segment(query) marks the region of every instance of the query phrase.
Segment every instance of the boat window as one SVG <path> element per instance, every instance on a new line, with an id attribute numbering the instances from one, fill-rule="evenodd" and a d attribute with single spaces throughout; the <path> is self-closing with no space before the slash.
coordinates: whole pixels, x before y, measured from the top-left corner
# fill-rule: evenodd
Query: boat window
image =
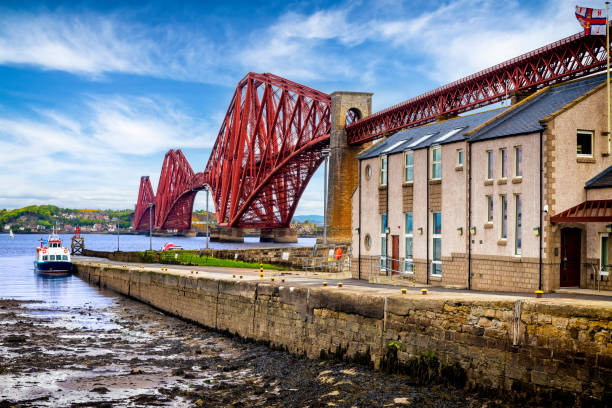
<path id="1" fill-rule="evenodd" d="M 63 255 L 63 260 L 68 260 L 68 256 L 67 255 Z"/>
<path id="2" fill-rule="evenodd" d="M 48 256 L 47 255 L 43 255 L 43 261 L 47 261 L 48 260 Z"/>
<path id="3" fill-rule="evenodd" d="M 50 259 L 51 261 L 55 260 L 55 255 L 50 255 Z"/>

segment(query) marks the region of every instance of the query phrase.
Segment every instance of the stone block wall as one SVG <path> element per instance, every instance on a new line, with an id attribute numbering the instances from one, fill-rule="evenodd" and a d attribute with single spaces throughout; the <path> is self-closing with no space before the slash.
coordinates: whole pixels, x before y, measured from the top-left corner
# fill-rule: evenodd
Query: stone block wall
<path id="1" fill-rule="evenodd" d="M 483 388 L 505 392 L 517 391 L 561 398 L 570 405 L 581 405 L 586 399 L 591 405 L 611 400 L 612 394 L 612 307 L 604 303 L 578 306 L 549 299 L 508 300 L 503 297 L 480 300 L 413 295 L 389 295 L 351 291 L 347 288 L 295 287 L 255 281 L 218 280 L 202 277 L 184 277 L 118 267 L 104 267 L 76 262 L 78 275 L 85 281 L 123 293 L 170 313 L 214 329 L 225 331 L 249 339 L 263 341 L 270 345 L 313 358 L 328 356 L 367 363 L 376 368 L 387 367 L 392 363 L 409 374 L 425 355 L 442 375 L 452 367 L 453 375 L 465 376 L 466 387 Z"/>
<path id="2" fill-rule="evenodd" d="M 539 279 L 539 260 L 535 258 L 494 256 L 472 255 L 472 289 L 477 290 L 490 290 L 494 288 L 499 291 L 520 292 L 532 292 L 538 289 Z"/>
<path id="3" fill-rule="evenodd" d="M 327 257 L 330 250 L 342 249 L 345 255 L 349 249 L 349 245 L 317 245 L 316 254 L 313 254 L 313 247 L 278 247 L 246 249 L 208 249 L 185 251 L 203 256 L 207 256 L 222 259 L 234 259 L 250 263 L 264 263 L 282 266 L 291 269 L 302 269 L 302 266 L 314 257 Z M 159 251 L 135 252 L 115 252 L 99 251 L 84 249 L 83 256 L 99 257 L 121 262 L 146 263 L 161 263 L 161 259 L 163 252 Z M 289 252 L 289 260 L 283 260 L 282 256 L 284 252 Z"/>

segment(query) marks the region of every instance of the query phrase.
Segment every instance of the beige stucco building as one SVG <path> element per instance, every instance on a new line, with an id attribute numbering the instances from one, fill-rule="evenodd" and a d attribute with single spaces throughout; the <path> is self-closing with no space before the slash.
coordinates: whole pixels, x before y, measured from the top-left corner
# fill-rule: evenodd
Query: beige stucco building
<path id="1" fill-rule="evenodd" d="M 606 126 L 605 84 L 602 75 L 546 88 L 512 106 L 455 118 L 400 132 L 376 144 L 359 156 L 359 183 L 352 197 L 353 256 L 352 269 L 354 277 L 364 279 L 401 279 L 409 277 L 420 283 L 485 290 L 516 291 L 551 290 L 567 286 L 612 288 L 606 275 L 610 245 L 607 230 L 612 228 L 612 164 Z"/>

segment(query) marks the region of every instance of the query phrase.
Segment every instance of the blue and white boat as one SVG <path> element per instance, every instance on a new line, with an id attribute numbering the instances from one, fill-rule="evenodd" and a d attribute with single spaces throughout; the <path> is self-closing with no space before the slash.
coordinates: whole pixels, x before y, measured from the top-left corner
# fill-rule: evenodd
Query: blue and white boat
<path id="1" fill-rule="evenodd" d="M 68 249 L 63 247 L 60 237 L 55 234 L 51 234 L 46 242 L 41 239 L 40 247 L 36 247 L 36 259 L 34 263 L 35 270 L 41 273 L 52 274 L 66 274 L 72 272 L 73 267 L 70 254 Z"/>

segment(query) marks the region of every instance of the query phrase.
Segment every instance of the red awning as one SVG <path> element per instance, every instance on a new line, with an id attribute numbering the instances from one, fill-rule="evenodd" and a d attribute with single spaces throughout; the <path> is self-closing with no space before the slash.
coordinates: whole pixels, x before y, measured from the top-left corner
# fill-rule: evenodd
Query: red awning
<path id="1" fill-rule="evenodd" d="M 566 210 L 550 218 L 550 221 L 555 223 L 564 222 L 612 222 L 612 200 L 588 200 L 576 206 Z"/>

